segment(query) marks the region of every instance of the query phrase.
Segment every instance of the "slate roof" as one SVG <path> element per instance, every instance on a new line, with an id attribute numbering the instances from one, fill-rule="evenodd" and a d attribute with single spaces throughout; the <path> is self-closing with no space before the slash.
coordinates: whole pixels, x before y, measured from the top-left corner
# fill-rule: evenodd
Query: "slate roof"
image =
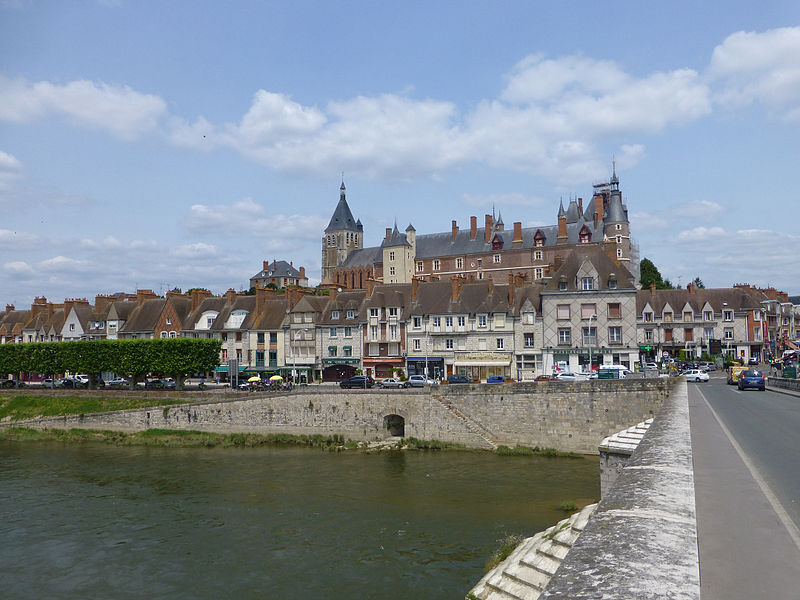
<path id="1" fill-rule="evenodd" d="M 509 312 L 508 284 L 494 284 L 492 295 L 488 293 L 489 282 L 485 280 L 473 283 L 463 283 L 457 301 L 452 303 L 452 281 L 429 282 L 419 285 L 416 301 L 408 308 L 408 315 L 433 314 L 466 314 L 504 312 Z"/>
<path id="2" fill-rule="evenodd" d="M 382 247 L 378 246 L 379 247 L 374 247 L 358 249 L 351 251 L 342 265 L 343 268 L 351 267 L 356 268 L 362 266 L 372 266 L 376 264 L 381 264 L 383 261 Z"/>
<path id="3" fill-rule="evenodd" d="M 7 335 L 14 333 L 18 334 L 29 320 L 31 317 L 31 310 L 14 310 L 7 313 L 0 323 L 0 334 Z"/>
<path id="4" fill-rule="evenodd" d="M 259 310 L 258 317 L 254 319 L 253 323 L 251 328 L 255 330 L 277 330 L 283 327 L 286 317 L 286 311 L 288 307 L 287 298 L 283 298 L 269 299 L 265 300 Z"/>
<path id="5" fill-rule="evenodd" d="M 363 232 L 363 227 L 360 221 L 356 222 L 353 217 L 352 213 L 346 201 L 344 181 L 342 182 L 340 190 L 340 199 L 328 225 L 325 230 L 325 233 L 344 230 L 349 231 L 354 231 Z"/>
<path id="6" fill-rule="evenodd" d="M 401 234 L 398 229 L 396 222 L 394 228 L 392 232 L 389 240 L 382 240 L 381 247 L 409 246 L 411 245 L 408 241 L 406 234 Z"/>
<path id="7" fill-rule="evenodd" d="M 221 309 L 210 329 L 217 331 L 221 331 L 225 330 L 225 324 L 229 318 L 232 312 L 239 310 L 243 310 L 248 313 L 240 327 L 234 329 L 249 329 L 254 319 L 254 313 L 256 296 L 252 295 L 247 295 L 243 296 L 236 296 L 232 303 L 224 305 Z"/>
<path id="8" fill-rule="evenodd" d="M 264 269 L 252 276 L 250 279 L 260 279 L 278 277 L 300 278 L 300 273 L 298 269 L 294 268 L 291 264 L 283 260 L 279 261 L 275 261 L 271 264 L 269 264 L 267 269 Z"/>
<path id="9" fill-rule="evenodd" d="M 362 289 L 356 290 L 346 290 L 338 293 L 335 298 L 329 299 L 318 321 L 319 324 L 330 325 L 351 325 L 355 326 L 364 321 L 364 314 L 362 314 L 362 308 L 366 294 L 366 291 Z M 356 318 L 347 319 L 346 314 L 348 310 L 352 310 L 356 312 Z M 331 315 L 334 310 L 338 310 L 340 314 L 338 319 L 333 319 Z"/>
<path id="10" fill-rule="evenodd" d="M 366 312 L 369 308 L 376 307 L 382 308 L 391 307 L 400 307 L 404 308 L 402 318 L 406 318 L 408 314 L 408 309 L 411 303 L 411 284 L 384 284 L 375 287 L 371 296 L 365 299 L 364 306 Z M 419 284 L 420 286 L 427 285 L 427 284 Z"/>
<path id="11" fill-rule="evenodd" d="M 649 303 L 655 314 L 661 314 L 667 304 L 678 314 L 688 303 L 694 312 L 699 312 L 708 302 L 716 313 L 721 313 L 723 309 L 731 309 L 736 312 L 761 308 L 760 303 L 744 290 L 737 288 L 700 288 L 691 292 L 687 289 L 655 290 L 644 289 L 637 292 L 637 314 L 641 314 L 645 306 Z"/>
<path id="12" fill-rule="evenodd" d="M 145 300 L 132 311 L 125 323 L 119 331 L 123 334 L 146 332 L 153 332 L 158 318 L 161 314 L 166 302 L 166 298 L 150 298 Z"/>
<path id="13" fill-rule="evenodd" d="M 184 329 L 196 329 L 199 320 L 203 313 L 210 311 L 214 311 L 218 313 L 224 308 L 226 300 L 224 297 L 214 296 L 210 297 L 206 297 L 198 306 L 195 310 L 190 313 L 184 325 Z"/>
<path id="14" fill-rule="evenodd" d="M 589 260 L 597 272 L 598 276 L 595 289 L 608 289 L 609 278 L 617 281 L 617 289 L 635 289 L 634 277 L 626 267 L 616 263 L 607 255 L 602 247 L 596 246 L 579 246 L 569 253 L 562 264 L 552 275 L 550 279 L 544 286 L 544 291 L 559 291 L 560 282 L 566 280 L 568 291 L 581 291 L 581 282 L 577 281 L 578 271 L 585 260 Z M 610 277 L 613 272 L 614 278 Z"/>

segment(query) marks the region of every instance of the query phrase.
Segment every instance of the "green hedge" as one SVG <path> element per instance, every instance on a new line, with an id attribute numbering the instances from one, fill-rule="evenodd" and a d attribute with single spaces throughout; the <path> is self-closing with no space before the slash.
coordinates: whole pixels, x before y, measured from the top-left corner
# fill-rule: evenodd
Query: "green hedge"
<path id="1" fill-rule="evenodd" d="M 164 339 L 109 340 L 11 344 L 0 345 L 0 374 L 15 374 L 23 372 L 47 374 L 58 374 L 68 372 L 93 374 L 108 371 L 135 379 L 143 377 L 149 373 L 167 374 L 179 379 L 194 373 L 212 370 L 218 365 L 222 341 L 218 339 L 170 338 Z"/>

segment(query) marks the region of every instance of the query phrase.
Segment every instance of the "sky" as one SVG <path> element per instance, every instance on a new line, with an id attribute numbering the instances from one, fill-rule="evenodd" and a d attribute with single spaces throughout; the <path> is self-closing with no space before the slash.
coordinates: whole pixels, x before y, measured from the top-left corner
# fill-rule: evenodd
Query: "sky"
<path id="1" fill-rule="evenodd" d="M 38 295 L 53 301 L 126 291 L 205 287 L 216 293 L 244 289 L 265 260 L 285 260 L 304 267 L 313 285 L 319 282 L 322 234 L 336 206 L 343 177 L 351 210 L 364 226 L 366 246 L 378 245 L 386 227 L 413 225 L 419 234 L 449 231 L 451 219 L 468 228 L 470 217 L 498 211 L 507 225 L 520 220 L 524 226 L 555 225 L 560 200 L 591 199 L 592 184 L 608 180 L 614 160 L 636 244 L 672 283 L 684 285 L 698 276 L 708 288 L 748 283 L 800 294 L 800 241 L 797 181 L 800 159 L 800 2 L 734 1 L 640 3 L 609 1 L 314 2 L 302 0 L 223 3 L 173 0 L 64 1 L 0 0 L 0 301 L 24 308 Z"/>

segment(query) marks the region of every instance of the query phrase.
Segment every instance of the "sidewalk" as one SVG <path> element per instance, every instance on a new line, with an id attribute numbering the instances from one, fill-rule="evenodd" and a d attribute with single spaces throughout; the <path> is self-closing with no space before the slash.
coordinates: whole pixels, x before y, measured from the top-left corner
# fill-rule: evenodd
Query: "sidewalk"
<path id="1" fill-rule="evenodd" d="M 693 453 L 702 600 L 752 600 L 758 598 L 797 600 L 800 596 L 800 549 L 790 534 L 696 386 L 689 386 L 689 402 Z"/>

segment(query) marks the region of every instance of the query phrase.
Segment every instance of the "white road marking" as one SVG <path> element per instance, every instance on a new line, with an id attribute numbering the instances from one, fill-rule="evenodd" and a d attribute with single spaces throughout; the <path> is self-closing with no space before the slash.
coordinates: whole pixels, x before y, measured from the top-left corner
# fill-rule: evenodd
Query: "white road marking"
<path id="1" fill-rule="evenodd" d="M 765 496 L 781 521 L 797 547 L 800 551 L 800 531 L 781 504 L 777 497 L 766 482 L 757 471 L 754 464 L 734 438 L 729 430 L 724 424 L 703 393 L 698 389 L 701 396 L 723 431 L 740 457 Z M 741 393 L 737 389 L 737 393 Z"/>

